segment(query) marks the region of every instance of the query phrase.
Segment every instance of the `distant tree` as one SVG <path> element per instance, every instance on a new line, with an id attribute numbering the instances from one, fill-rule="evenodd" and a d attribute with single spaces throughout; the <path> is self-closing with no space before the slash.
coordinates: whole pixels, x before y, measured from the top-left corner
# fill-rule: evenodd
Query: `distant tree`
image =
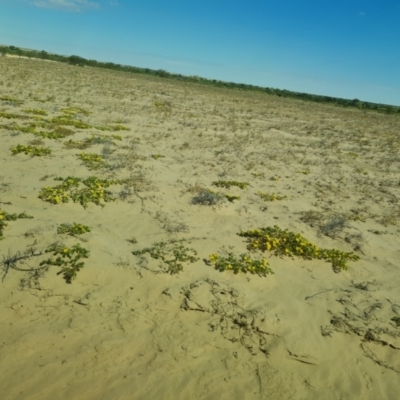
<path id="1" fill-rule="evenodd" d="M 39 54 L 39 58 L 44 59 L 48 59 L 48 53 L 46 51 L 42 50 Z"/>
<path id="2" fill-rule="evenodd" d="M 156 75 L 160 77 L 164 77 L 163 78 L 170 76 L 170 75 L 167 71 L 160 69 L 156 71 Z"/>
<path id="3" fill-rule="evenodd" d="M 68 59 L 69 63 L 73 65 L 75 65 L 84 66 L 84 65 L 86 61 L 85 59 L 79 56 L 73 55 L 71 55 Z"/>

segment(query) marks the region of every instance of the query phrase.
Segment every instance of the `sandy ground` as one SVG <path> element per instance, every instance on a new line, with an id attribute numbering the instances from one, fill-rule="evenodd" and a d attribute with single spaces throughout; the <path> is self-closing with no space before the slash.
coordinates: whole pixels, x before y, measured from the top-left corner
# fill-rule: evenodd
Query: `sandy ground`
<path id="1" fill-rule="evenodd" d="M 99 399 L 396 399 L 400 390 L 400 230 L 399 117 L 233 90 L 227 90 L 149 77 L 40 61 L 0 58 L 0 210 L 10 215 L 26 212 L 32 219 L 7 220 L 0 243 L 1 264 L 0 317 L 0 390 L 2 400 Z M 358 253 L 360 261 L 350 261 L 347 271 L 335 272 L 329 262 L 253 252 L 252 258 L 266 257 L 275 275 L 262 276 L 218 271 L 207 261 L 210 254 L 246 254 L 246 241 L 238 232 L 275 225 L 300 234 L 320 247 Z M 54 177 L 93 177 L 126 180 L 108 188 L 116 199 L 100 206 L 89 203 L 86 209 L 76 202 L 53 204 L 38 197 L 42 189 L 60 184 Z M 91 254 L 71 284 L 66 283 L 58 266 L 39 267 L 52 254 L 43 252 L 56 241 L 70 248 L 78 243 Z M 140 256 L 131 253 L 161 242 L 170 244 L 179 239 L 198 259 L 193 263 L 184 261 L 182 272 L 167 274 L 167 266 L 147 253 Z M 193 201 L 207 189 L 241 198 L 212 205 Z M 101 154 L 106 164 L 93 172 L 76 157 L 81 152 Z M 51 148 L 52 154 L 38 157 L 10 152 L 18 144 Z M 77 237 L 56 233 L 61 223 L 89 225 L 91 231 Z M 86 149 L 67 148 L 66 141 L 82 141 L 94 134 L 107 135 Z M 65 138 L 49 139 L 20 129 L 42 123 L 34 132 L 69 132 Z M 68 109 L 73 120 L 86 123 L 85 129 L 49 120 L 66 114 Z M 247 188 L 216 188 L 212 183 L 219 180 L 247 182 Z M 265 201 L 257 195 L 257 191 L 285 196 L 282 200 Z M 123 125 L 128 129 L 113 132 L 97 128 Z M 121 134 L 122 140 L 109 137 Z"/>

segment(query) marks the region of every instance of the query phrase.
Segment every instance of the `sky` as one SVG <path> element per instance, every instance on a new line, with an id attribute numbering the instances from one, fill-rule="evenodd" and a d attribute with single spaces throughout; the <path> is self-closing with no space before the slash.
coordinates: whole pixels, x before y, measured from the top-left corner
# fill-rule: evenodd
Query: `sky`
<path id="1" fill-rule="evenodd" d="M 66 55 L 76 55 L 89 59 L 148 68 L 230 82 L 243 83 L 300 92 L 400 106 L 400 0 L 96 0 L 0 0 L 0 43 Z"/>

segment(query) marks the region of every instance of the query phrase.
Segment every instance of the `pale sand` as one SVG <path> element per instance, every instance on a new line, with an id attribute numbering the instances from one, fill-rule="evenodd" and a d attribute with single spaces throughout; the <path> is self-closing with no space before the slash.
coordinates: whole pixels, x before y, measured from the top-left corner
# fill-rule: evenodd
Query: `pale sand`
<path id="1" fill-rule="evenodd" d="M 93 113 L 81 120 L 96 125 L 112 122 L 126 125 L 130 131 L 115 132 L 124 137 L 108 161 L 116 170 L 91 172 L 76 158 L 80 150 L 66 150 L 62 142 L 86 138 L 97 130 L 74 129 L 75 135 L 59 140 L 43 139 L 53 152 L 49 157 L 11 156 L 10 147 L 34 140 L 33 134 L 12 132 L 6 125 L 27 124 L 29 120 L 0 118 L 0 209 L 9 213 L 26 212 L 35 218 L 8 222 L 0 248 L 3 258 L 33 247 L 41 251 L 57 240 L 71 246 L 77 243 L 90 250 L 90 257 L 71 285 L 65 282 L 54 265 L 35 282 L 34 275 L 9 268 L 0 287 L 0 391 L 2 400 L 55 399 L 327 399 L 397 399 L 400 391 L 400 329 L 392 318 L 400 317 L 399 230 L 399 117 L 286 99 L 261 94 L 215 88 L 148 77 L 32 60 L 4 58 L 0 61 L 0 95 L 25 100 L 21 105 L 0 100 L 0 112 L 23 115 L 26 108 L 44 109 L 50 118 L 59 115 L 61 107 L 78 106 Z M 203 261 L 212 253 L 228 250 L 238 255 L 246 251 L 246 242 L 237 232 L 276 224 L 303 235 L 319 246 L 351 251 L 355 248 L 361 259 L 349 262 L 349 270 L 335 273 L 326 261 L 281 258 L 265 253 L 275 274 L 266 277 L 217 271 Z M 42 187 L 57 185 L 54 176 L 135 178 L 136 189 L 101 208 L 91 203 L 87 209 L 73 203 L 54 205 L 37 198 Z M 132 253 L 161 240 L 192 238 L 187 246 L 197 250 L 200 260 L 193 264 L 187 263 L 179 274 L 158 273 L 158 261 L 149 258 L 145 269 Z M 239 200 L 216 207 L 191 204 L 195 184 L 210 188 L 213 181 L 221 179 L 251 183 L 245 191 L 235 187 L 221 192 L 242 196 Z M 326 220 L 339 213 L 347 215 L 347 226 L 330 237 L 319 232 L 324 220 L 303 222 L 301 212 L 317 210 Z M 56 233 L 59 224 L 77 222 L 93 228 L 83 241 Z M 265 202 L 255 194 L 258 190 L 289 196 L 281 201 Z M 17 263 L 19 269 L 36 268 L 45 255 Z M 101 143 L 83 151 L 103 154 Z M 110 187 L 117 197 L 124 187 Z M 160 154 L 166 157 L 153 160 L 151 154 Z M 129 160 L 117 170 L 117 162 Z M 127 241 L 134 235 L 137 244 Z"/>

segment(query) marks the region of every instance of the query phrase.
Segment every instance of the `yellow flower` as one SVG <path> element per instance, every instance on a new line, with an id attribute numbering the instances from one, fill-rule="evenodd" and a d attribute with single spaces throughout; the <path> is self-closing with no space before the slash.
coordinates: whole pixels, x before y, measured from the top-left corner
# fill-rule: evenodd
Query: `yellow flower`
<path id="1" fill-rule="evenodd" d="M 217 260 L 218 259 L 218 255 L 216 254 L 211 254 L 209 257 L 211 261 Z"/>

